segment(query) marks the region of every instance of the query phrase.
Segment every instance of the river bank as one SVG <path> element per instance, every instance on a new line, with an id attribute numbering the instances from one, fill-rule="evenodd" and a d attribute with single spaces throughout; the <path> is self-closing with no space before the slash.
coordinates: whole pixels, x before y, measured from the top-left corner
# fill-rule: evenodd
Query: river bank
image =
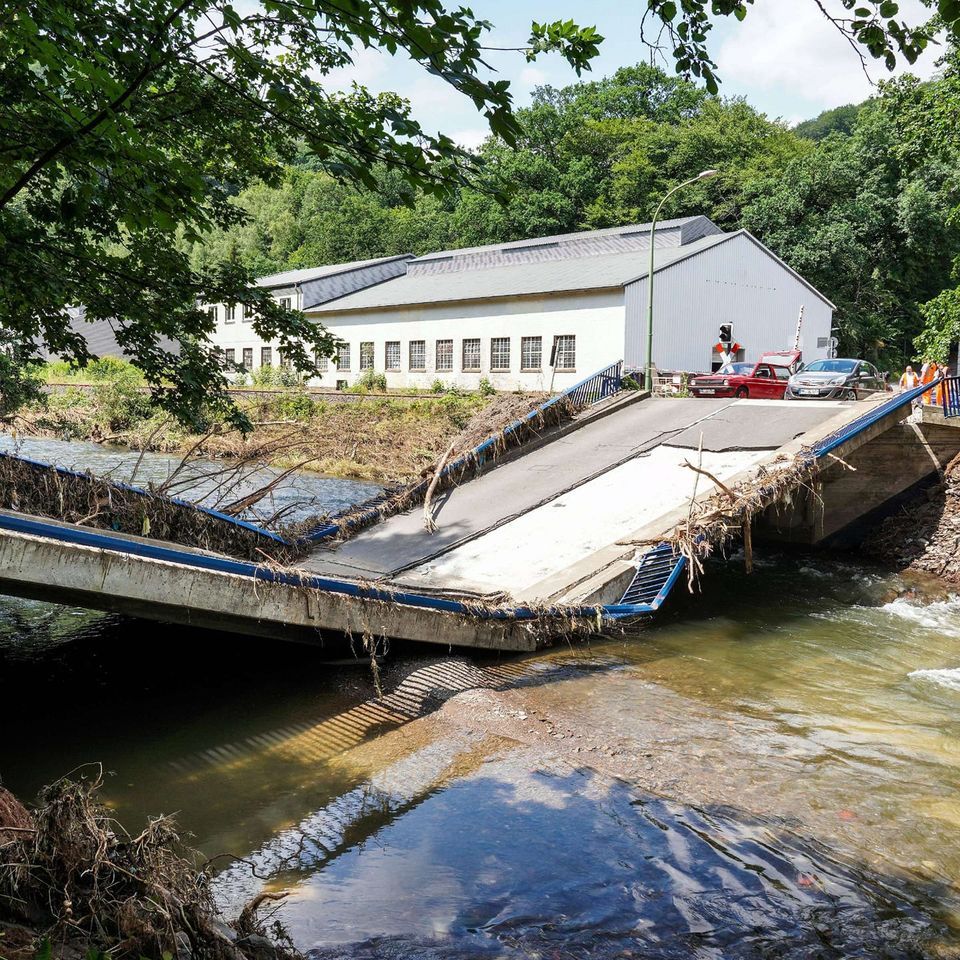
<path id="1" fill-rule="evenodd" d="M 120 445 L 132 450 L 194 456 L 231 461 L 252 460 L 283 470 L 294 465 L 329 476 L 392 484 L 407 482 L 432 466 L 454 438 L 478 439 L 503 427 L 543 399 L 538 395 L 451 392 L 395 401 L 388 394 L 364 396 L 348 404 L 324 402 L 294 388 L 271 395 L 257 394 L 235 400 L 255 427 L 246 437 L 213 418 L 204 433 L 192 433 L 152 408 L 138 379 L 121 367 L 121 373 L 94 386 L 92 390 L 69 389 L 45 396 L 41 402 L 17 412 L 6 427 L 24 436 Z"/>
<path id="2" fill-rule="evenodd" d="M 928 486 L 879 524 L 863 543 L 862 550 L 864 554 L 899 570 L 909 570 L 932 575 L 948 588 L 960 584 L 960 457 L 946 466 L 941 478 Z"/>

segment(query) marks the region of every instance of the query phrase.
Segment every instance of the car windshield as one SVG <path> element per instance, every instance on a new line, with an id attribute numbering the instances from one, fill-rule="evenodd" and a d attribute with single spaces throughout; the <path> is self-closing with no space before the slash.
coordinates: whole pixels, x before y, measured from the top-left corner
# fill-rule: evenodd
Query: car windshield
<path id="1" fill-rule="evenodd" d="M 837 373 L 847 374 L 853 372 L 857 364 L 857 360 L 843 359 L 828 359 L 826 360 L 817 360 L 813 361 L 803 369 L 803 373 L 814 373 L 818 372 Z"/>
<path id="2" fill-rule="evenodd" d="M 750 375 L 754 368 L 754 364 L 741 362 L 729 363 L 720 368 L 717 373 L 723 375 Z"/>

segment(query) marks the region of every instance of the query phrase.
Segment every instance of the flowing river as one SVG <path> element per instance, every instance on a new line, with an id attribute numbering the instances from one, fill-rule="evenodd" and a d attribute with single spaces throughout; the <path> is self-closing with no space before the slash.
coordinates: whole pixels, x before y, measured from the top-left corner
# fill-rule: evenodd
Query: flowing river
<path id="1" fill-rule="evenodd" d="M 328 651 L 0 597 L 0 776 L 23 797 L 71 770 L 104 777 L 103 795 L 121 822 L 137 829 L 147 816 L 171 812 L 217 866 L 216 895 L 231 910 L 263 888 L 290 892 L 277 912 L 298 946 L 318 957 L 907 957 L 960 955 L 960 841 L 960 601 L 935 587 L 846 558 L 817 554 L 762 554 L 752 577 L 735 561 L 711 566 L 698 596 L 679 596 L 654 625 L 632 636 L 505 659 L 396 644 L 383 663 L 385 697 L 376 699 L 366 664 L 330 663 Z M 369 485 L 307 477 L 331 508 L 370 495 Z M 83 461 L 86 449 L 74 444 L 45 449 L 47 459 Z"/>

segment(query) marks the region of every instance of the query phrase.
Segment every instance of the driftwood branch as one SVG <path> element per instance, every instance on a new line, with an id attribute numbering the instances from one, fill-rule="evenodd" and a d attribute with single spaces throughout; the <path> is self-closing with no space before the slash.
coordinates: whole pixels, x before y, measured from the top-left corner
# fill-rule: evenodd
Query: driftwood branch
<path id="1" fill-rule="evenodd" d="M 432 499 L 447 461 L 454 451 L 456 444 L 456 439 L 448 447 L 438 462 L 424 499 L 423 518 L 424 527 L 429 533 L 433 533 L 438 527 L 432 513 Z"/>

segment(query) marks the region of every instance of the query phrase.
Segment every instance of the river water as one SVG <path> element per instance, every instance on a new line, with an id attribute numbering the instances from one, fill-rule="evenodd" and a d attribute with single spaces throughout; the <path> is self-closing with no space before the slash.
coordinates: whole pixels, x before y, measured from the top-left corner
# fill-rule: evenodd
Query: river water
<path id="1" fill-rule="evenodd" d="M 679 596 L 657 622 L 639 634 L 508 659 L 396 645 L 384 662 L 385 698 L 376 700 L 366 667 L 329 664 L 323 651 L 12 599 L 0 599 L 0 772 L 6 785 L 25 796 L 70 770 L 104 777 L 103 797 L 132 828 L 151 815 L 173 812 L 204 854 L 218 857 L 217 895 L 229 911 L 263 888 L 290 892 L 278 914 L 299 946 L 317 957 L 899 957 L 960 955 L 957 877 L 960 872 L 960 599 L 844 556 L 762 554 L 752 577 L 736 562 L 711 567 L 698 597 Z"/>

